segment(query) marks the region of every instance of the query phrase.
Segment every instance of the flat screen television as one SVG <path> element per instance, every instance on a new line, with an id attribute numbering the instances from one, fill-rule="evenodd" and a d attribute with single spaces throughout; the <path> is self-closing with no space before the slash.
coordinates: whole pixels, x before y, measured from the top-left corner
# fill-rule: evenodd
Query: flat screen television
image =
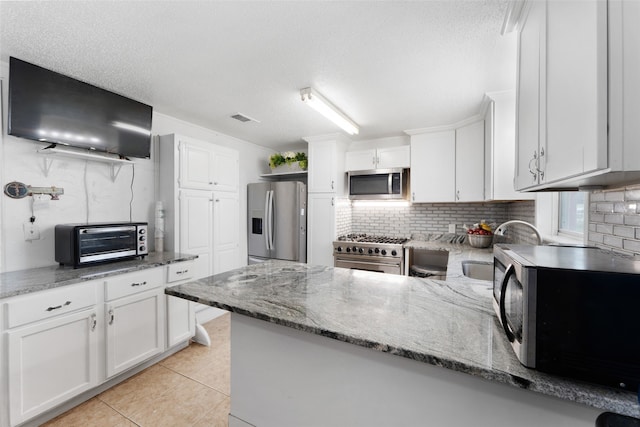
<path id="1" fill-rule="evenodd" d="M 52 144 L 59 144 L 91 150 L 117 154 L 123 157 L 149 158 L 150 154 L 152 107 L 145 104 L 18 59 L 10 57 L 8 133 L 15 136 Z"/>

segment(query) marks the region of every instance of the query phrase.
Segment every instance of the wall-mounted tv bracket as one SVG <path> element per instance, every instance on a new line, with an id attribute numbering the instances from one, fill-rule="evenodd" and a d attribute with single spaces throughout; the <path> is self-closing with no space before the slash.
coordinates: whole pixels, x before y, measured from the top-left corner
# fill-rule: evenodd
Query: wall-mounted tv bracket
<path id="1" fill-rule="evenodd" d="M 29 196 L 44 194 L 49 195 L 52 200 L 59 200 L 60 195 L 64 194 L 64 189 L 55 186 L 47 187 L 33 187 L 20 182 L 14 182 L 7 183 L 4 187 L 4 194 L 15 199 L 20 199 Z"/>

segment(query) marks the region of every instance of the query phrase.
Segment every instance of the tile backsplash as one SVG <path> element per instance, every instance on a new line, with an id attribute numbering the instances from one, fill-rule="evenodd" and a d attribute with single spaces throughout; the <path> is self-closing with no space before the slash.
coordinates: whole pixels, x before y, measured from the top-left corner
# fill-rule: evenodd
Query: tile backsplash
<path id="1" fill-rule="evenodd" d="M 624 254 L 633 255 L 640 255 L 640 184 L 622 188 L 591 192 L 589 199 L 589 218 L 587 243 Z"/>
<path id="2" fill-rule="evenodd" d="M 456 224 L 456 233 L 464 233 L 463 224 L 471 225 L 482 220 L 491 223 L 499 224 L 511 219 L 519 219 L 535 223 L 535 201 L 525 201 L 502 203 L 452 203 L 414 204 L 407 206 L 379 205 L 371 206 L 351 205 L 348 200 L 341 200 L 337 206 L 337 229 L 338 235 L 353 233 L 361 233 L 402 237 L 409 237 L 413 234 L 447 233 L 449 224 Z M 518 227 L 510 227 L 508 233 L 512 239 L 526 240 L 528 236 L 527 230 L 520 232 Z"/>

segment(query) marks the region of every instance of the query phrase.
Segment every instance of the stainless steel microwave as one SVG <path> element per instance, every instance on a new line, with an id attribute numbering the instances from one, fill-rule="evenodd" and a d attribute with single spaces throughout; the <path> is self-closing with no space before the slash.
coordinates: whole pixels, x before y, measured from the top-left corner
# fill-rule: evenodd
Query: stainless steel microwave
<path id="1" fill-rule="evenodd" d="M 348 172 L 349 199 L 374 200 L 399 199 L 407 199 L 408 170 L 399 169 L 385 169 L 358 171 Z"/>
<path id="2" fill-rule="evenodd" d="M 147 223 L 124 223 L 67 224 L 60 224 L 55 226 L 55 259 L 59 264 L 77 267 L 99 263 L 146 256 L 148 252 L 148 244 L 147 239 L 148 227 Z"/>
<path id="3" fill-rule="evenodd" d="M 494 246 L 494 264 L 493 305 L 507 338 L 521 363 L 528 367 L 554 374 L 632 391 L 638 390 L 640 383 L 640 326 L 637 313 L 640 302 L 640 262 L 597 248 L 540 246 L 499 244 Z"/>

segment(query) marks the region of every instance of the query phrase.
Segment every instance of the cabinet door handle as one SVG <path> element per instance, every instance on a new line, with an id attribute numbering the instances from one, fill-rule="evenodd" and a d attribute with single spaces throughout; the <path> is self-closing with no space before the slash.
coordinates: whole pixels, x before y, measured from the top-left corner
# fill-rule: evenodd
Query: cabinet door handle
<path id="1" fill-rule="evenodd" d="M 460 200 L 460 190 L 457 190 L 456 193 L 456 200 Z"/>
<path id="2" fill-rule="evenodd" d="M 332 180 L 331 183 L 331 189 L 334 189 L 334 180 Z"/>
<path id="3" fill-rule="evenodd" d="M 334 206 L 335 204 L 335 198 L 332 197 L 331 202 L 331 206 Z"/>
<path id="4" fill-rule="evenodd" d="M 112 325 L 114 321 L 114 313 L 113 308 L 110 308 L 108 312 L 110 319 L 108 323 L 110 325 Z"/>
<path id="5" fill-rule="evenodd" d="M 91 327 L 90 329 L 92 332 L 95 331 L 97 324 L 97 319 L 96 314 L 92 314 L 91 317 Z"/>
<path id="6" fill-rule="evenodd" d="M 415 201 L 415 192 L 412 192 L 412 201 Z"/>
<path id="7" fill-rule="evenodd" d="M 215 202 L 219 202 L 220 200 L 219 199 L 215 199 Z"/>
<path id="8" fill-rule="evenodd" d="M 210 181 L 209 182 L 208 184 L 211 185 L 214 183 Z"/>
<path id="9" fill-rule="evenodd" d="M 218 182 L 213 182 L 214 185 L 218 185 Z"/>
<path id="10" fill-rule="evenodd" d="M 54 306 L 50 306 L 45 310 L 49 312 L 55 310 L 56 310 L 69 305 L 71 304 L 71 301 L 66 301 L 65 303 L 60 305 Z"/>
<path id="11" fill-rule="evenodd" d="M 131 285 L 132 287 L 143 286 L 147 284 L 147 282 L 145 281 L 143 282 L 135 283 L 137 282 L 131 283 Z"/>

